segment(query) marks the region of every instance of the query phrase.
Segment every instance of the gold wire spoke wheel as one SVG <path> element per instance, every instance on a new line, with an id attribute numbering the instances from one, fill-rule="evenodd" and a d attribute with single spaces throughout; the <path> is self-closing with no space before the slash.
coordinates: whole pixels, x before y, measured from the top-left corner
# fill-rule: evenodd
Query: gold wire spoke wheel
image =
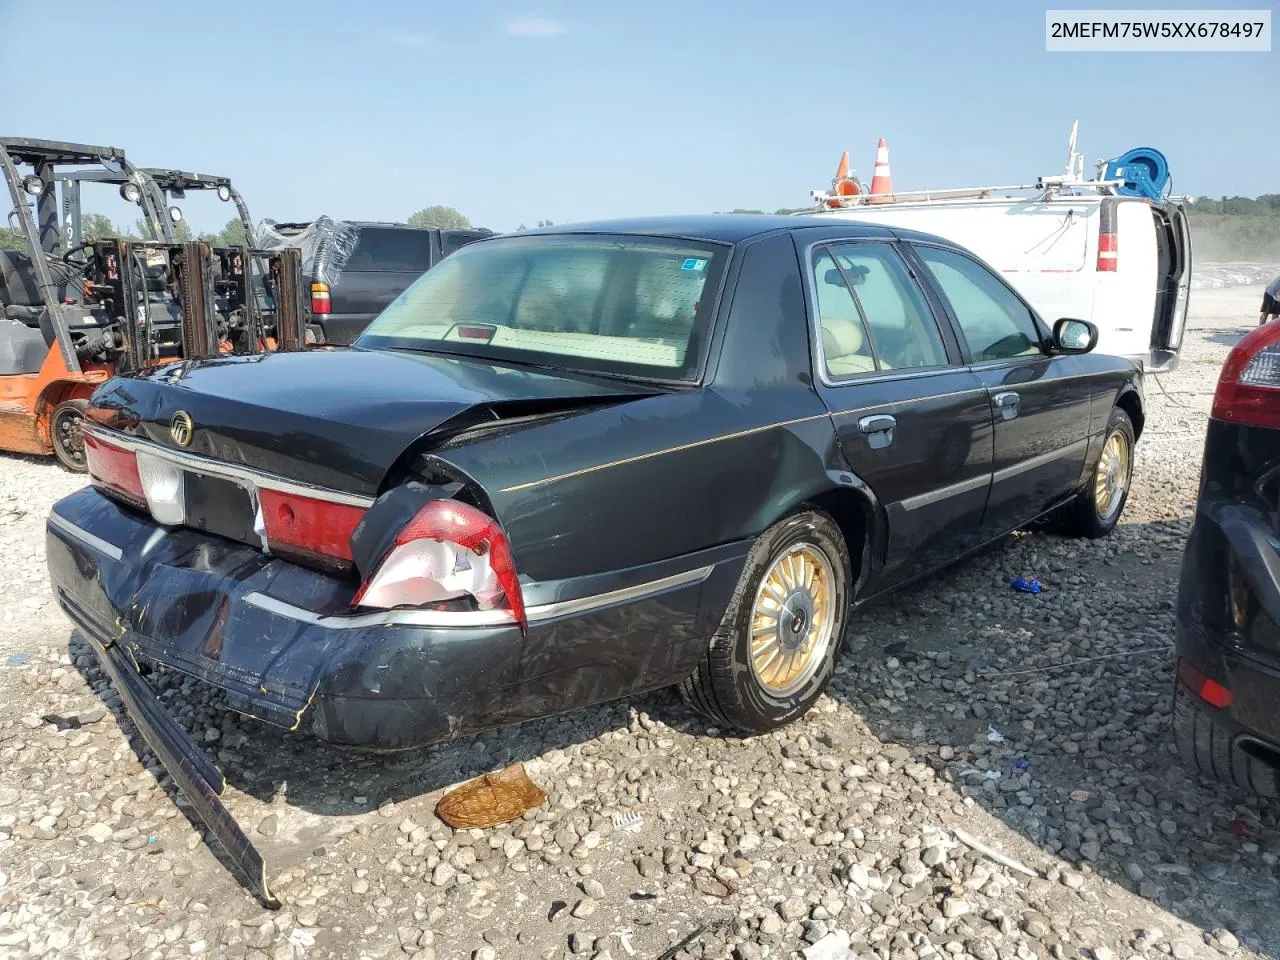
<path id="1" fill-rule="evenodd" d="M 1098 517 L 1102 520 L 1109 520 L 1119 508 L 1129 482 L 1130 464 L 1128 441 L 1122 433 L 1116 431 L 1109 436 L 1103 448 L 1095 474 L 1094 498 Z"/>
<path id="2" fill-rule="evenodd" d="M 773 696 L 787 696 L 801 689 L 812 679 L 825 659 L 830 648 L 835 620 L 835 574 L 831 562 L 822 551 L 808 544 L 795 544 L 777 557 L 766 572 L 756 593 L 752 610 L 750 663 L 755 678 Z"/>

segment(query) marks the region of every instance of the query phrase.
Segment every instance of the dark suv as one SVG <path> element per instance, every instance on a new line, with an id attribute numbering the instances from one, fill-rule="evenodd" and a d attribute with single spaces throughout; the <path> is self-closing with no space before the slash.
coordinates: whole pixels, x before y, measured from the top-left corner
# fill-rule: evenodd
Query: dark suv
<path id="1" fill-rule="evenodd" d="M 1266 797 L 1280 796 L 1280 430 L 1280 320 L 1247 334 L 1232 350 L 1220 375 L 1207 432 L 1200 492 L 1183 563 L 1177 609 L 1177 676 L 1174 705 L 1174 732 L 1180 755 L 1199 771 Z"/>
<path id="2" fill-rule="evenodd" d="M 467 229 L 420 228 L 396 223 L 351 222 L 323 218 L 307 223 L 272 224 L 274 245 L 296 245 L 303 249 L 304 282 L 310 285 L 312 325 L 321 342 L 344 345 L 352 343 L 374 317 L 425 271 L 464 245 L 493 234 L 483 228 Z"/>

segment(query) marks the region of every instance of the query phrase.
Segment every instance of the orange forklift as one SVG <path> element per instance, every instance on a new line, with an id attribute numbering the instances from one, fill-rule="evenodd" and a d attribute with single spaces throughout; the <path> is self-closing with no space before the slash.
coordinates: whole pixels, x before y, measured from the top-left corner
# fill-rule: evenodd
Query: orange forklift
<path id="1" fill-rule="evenodd" d="M 172 240 L 159 192 L 145 171 L 136 170 L 118 148 L 33 139 L 0 138 L 0 162 L 15 209 L 10 218 L 26 249 L 0 253 L 0 450 L 54 456 L 70 471 L 85 470 L 82 427 L 87 398 L 104 380 L 157 364 L 230 352 L 256 353 L 266 349 L 300 349 L 305 337 L 305 307 L 301 295 L 300 257 L 296 250 L 261 252 L 242 247 L 212 249 L 207 243 L 137 242 L 108 238 L 82 238 L 69 226 L 79 221 L 78 203 L 60 222 L 56 188 L 61 181 L 65 191 L 96 164 L 109 174 L 108 182 L 120 182 L 121 197 L 140 206 L 151 234 Z"/>

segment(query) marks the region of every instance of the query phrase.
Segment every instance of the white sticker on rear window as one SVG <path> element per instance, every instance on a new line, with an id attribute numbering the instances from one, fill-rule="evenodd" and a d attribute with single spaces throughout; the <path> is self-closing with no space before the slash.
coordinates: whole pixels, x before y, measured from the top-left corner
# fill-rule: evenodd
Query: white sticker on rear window
<path id="1" fill-rule="evenodd" d="M 694 258 L 689 258 L 684 260 L 681 268 L 683 271 L 698 272 L 703 272 L 708 262 L 706 259 Z"/>

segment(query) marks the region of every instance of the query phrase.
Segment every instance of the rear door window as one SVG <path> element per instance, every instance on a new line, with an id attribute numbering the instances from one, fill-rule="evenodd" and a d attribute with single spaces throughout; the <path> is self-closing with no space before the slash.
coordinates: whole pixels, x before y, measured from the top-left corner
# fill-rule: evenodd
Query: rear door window
<path id="1" fill-rule="evenodd" d="M 819 312 L 823 359 L 828 377 L 833 379 L 872 371 L 878 368 L 863 319 L 842 272 L 827 249 L 819 248 L 813 256 L 814 283 Z"/>
<path id="2" fill-rule="evenodd" d="M 976 261 L 950 250 L 922 245 L 914 248 L 932 273 L 950 304 L 974 362 L 998 360 L 1043 354 L 1039 329 L 1030 309 L 994 274 Z"/>
<path id="3" fill-rule="evenodd" d="M 377 271 L 415 273 L 423 273 L 430 265 L 430 231 L 407 229 L 382 229 L 365 227 L 359 230 L 356 244 L 344 267 L 348 271 L 362 272 Z"/>
<path id="4" fill-rule="evenodd" d="M 828 250 L 849 290 L 864 324 L 879 370 L 892 370 L 946 366 L 948 358 L 938 325 L 916 281 L 911 277 L 903 260 L 891 244 L 880 242 L 849 242 L 832 245 Z"/>

